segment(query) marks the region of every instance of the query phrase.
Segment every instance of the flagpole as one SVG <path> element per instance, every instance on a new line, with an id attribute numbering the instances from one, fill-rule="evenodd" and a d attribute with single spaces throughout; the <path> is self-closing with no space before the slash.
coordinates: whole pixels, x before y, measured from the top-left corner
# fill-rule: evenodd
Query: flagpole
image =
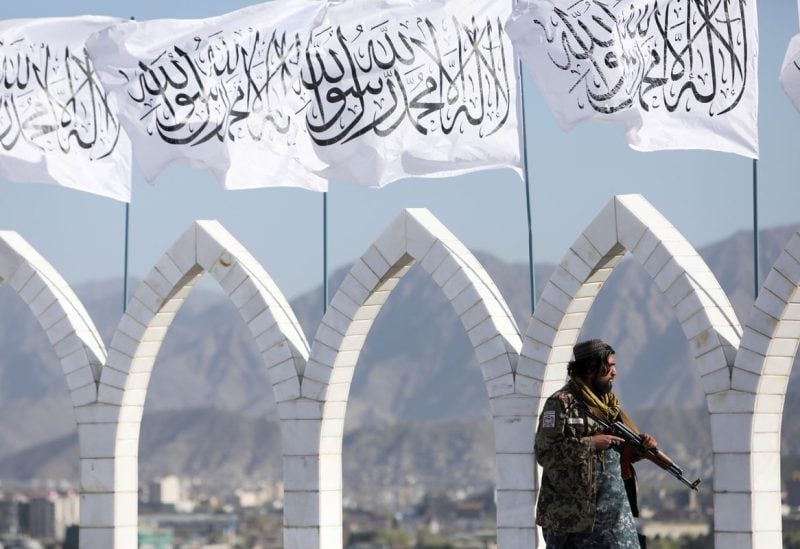
<path id="1" fill-rule="evenodd" d="M 519 88 L 520 97 L 519 99 L 522 122 L 522 161 L 523 176 L 525 187 L 528 239 L 529 273 L 529 282 L 531 309 L 532 316 L 535 311 L 536 295 L 533 230 L 530 185 L 530 180 L 528 168 L 527 135 L 524 96 L 524 80 L 522 59 L 517 56 Z M 512 5 L 516 5 L 519 0 L 513 0 Z"/>
<path id="2" fill-rule="evenodd" d="M 123 282 L 123 313 L 127 310 L 128 296 L 128 269 L 129 247 L 129 215 L 130 203 L 125 202 L 125 218 L 124 241 L 124 259 Z"/>
<path id="3" fill-rule="evenodd" d="M 760 277 L 759 270 L 759 240 L 758 217 L 758 160 L 753 158 L 752 165 L 752 181 L 753 203 L 753 234 L 754 262 L 754 294 L 757 299 L 759 292 L 759 281 Z"/>
<path id="4" fill-rule="evenodd" d="M 520 100 L 522 119 L 522 148 L 523 174 L 525 186 L 527 217 L 528 241 L 529 269 L 529 281 L 531 301 L 531 315 L 535 313 L 536 293 L 533 234 L 532 213 L 530 187 L 530 179 L 528 169 L 527 135 L 526 128 L 526 122 L 524 98 L 524 87 L 522 61 L 518 59 L 520 90 Z"/>
<path id="5" fill-rule="evenodd" d="M 327 313 L 328 297 L 328 280 L 327 257 L 327 194 L 328 194 L 326 190 L 323 194 L 323 314 Z"/>

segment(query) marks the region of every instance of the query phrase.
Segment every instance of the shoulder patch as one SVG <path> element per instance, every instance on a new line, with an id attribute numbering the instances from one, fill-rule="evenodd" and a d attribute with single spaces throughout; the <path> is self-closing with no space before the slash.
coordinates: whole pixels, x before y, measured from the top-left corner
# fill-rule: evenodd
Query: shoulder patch
<path id="1" fill-rule="evenodd" d="M 552 410 L 543 412 L 542 419 L 542 426 L 545 428 L 554 428 L 556 421 L 556 412 Z"/>

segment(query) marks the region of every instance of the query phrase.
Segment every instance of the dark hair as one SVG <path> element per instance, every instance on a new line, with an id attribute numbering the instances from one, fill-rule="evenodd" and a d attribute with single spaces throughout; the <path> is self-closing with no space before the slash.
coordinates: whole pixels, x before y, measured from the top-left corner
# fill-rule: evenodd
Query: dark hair
<path id="1" fill-rule="evenodd" d="M 596 352 L 592 353 L 587 356 L 583 356 L 579 359 L 568 362 L 568 373 L 570 377 L 577 377 L 585 379 L 589 378 L 595 375 L 604 375 L 608 370 L 608 358 L 615 353 L 614 349 L 608 344 L 603 344 L 602 348 Z"/>

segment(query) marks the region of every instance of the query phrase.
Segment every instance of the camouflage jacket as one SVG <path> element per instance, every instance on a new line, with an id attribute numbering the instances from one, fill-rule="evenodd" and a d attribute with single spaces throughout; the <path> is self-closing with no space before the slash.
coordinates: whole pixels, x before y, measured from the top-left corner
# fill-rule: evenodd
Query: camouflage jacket
<path id="1" fill-rule="evenodd" d="M 596 508 L 597 454 L 590 436 L 601 430 L 593 420 L 584 415 L 578 407 L 574 406 L 575 396 L 564 387 L 547 399 L 541 414 L 535 439 L 535 451 L 537 462 L 543 467 L 543 471 L 537 507 L 536 522 L 541 527 L 569 533 L 587 533 L 593 530 Z"/>

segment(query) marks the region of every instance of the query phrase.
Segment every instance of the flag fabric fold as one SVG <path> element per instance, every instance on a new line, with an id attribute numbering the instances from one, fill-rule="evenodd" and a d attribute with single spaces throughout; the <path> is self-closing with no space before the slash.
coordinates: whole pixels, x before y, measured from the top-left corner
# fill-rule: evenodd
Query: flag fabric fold
<path id="1" fill-rule="evenodd" d="M 95 72 L 85 46 L 86 40 L 93 34 L 119 21 L 115 18 L 86 16 L 84 17 L 27 19 L 0 21 L 0 146 L 0 175 L 13 181 L 52 183 L 126 202 L 131 198 L 131 144 L 107 100 L 107 95 Z"/>
<path id="2" fill-rule="evenodd" d="M 311 92 L 306 112 L 307 130 L 318 157 L 328 165 L 322 173 L 326 178 L 376 188 L 406 177 L 446 177 L 490 168 L 509 167 L 521 175 L 520 135 L 518 117 L 517 68 L 512 46 L 503 26 L 511 13 L 511 3 L 492 0 L 373 1 L 355 0 L 330 7 L 325 24 L 314 31 L 302 75 L 302 86 Z"/>
<path id="3" fill-rule="evenodd" d="M 328 4 L 315 0 L 287 0 L 260 4 L 208 19 L 131 21 L 116 25 L 96 34 L 87 44 L 97 71 L 133 143 L 135 161 L 150 183 L 171 163 L 177 161 L 210 169 L 226 189 L 241 189 L 274 186 L 293 186 L 319 191 L 327 190 L 327 181 L 315 173 L 324 167 L 315 157 L 305 133 L 304 113 L 306 92 L 299 86 L 299 74 L 310 32 L 323 18 Z"/>
<path id="4" fill-rule="evenodd" d="M 595 0 L 522 0 L 515 8 L 507 26 L 514 45 L 562 128 L 568 130 L 585 119 L 598 119 L 625 125 L 628 144 L 635 149 L 645 151 L 672 149 L 705 149 L 733 153 L 752 158 L 758 158 L 757 111 L 758 84 L 757 79 L 758 33 L 755 0 L 623 0 L 612 3 Z"/>

